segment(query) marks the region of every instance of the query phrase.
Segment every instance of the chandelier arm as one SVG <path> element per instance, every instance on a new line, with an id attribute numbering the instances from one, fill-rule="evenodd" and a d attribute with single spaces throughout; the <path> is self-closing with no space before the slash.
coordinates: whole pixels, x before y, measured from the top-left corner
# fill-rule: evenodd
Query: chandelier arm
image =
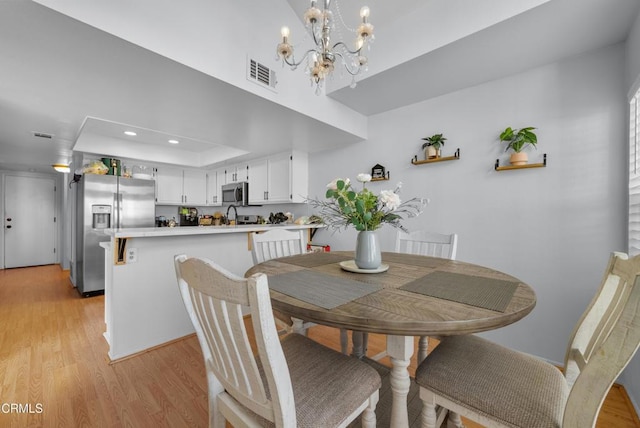
<path id="1" fill-rule="evenodd" d="M 311 23 L 311 27 L 309 30 L 313 38 L 314 42 L 315 45 L 318 46 L 320 44 L 318 39 L 316 36 L 316 27 L 317 23 L 318 22 L 314 21 Z"/>
<path id="2" fill-rule="evenodd" d="M 350 75 L 355 76 L 359 74 L 361 67 L 362 66 L 357 66 L 356 70 L 352 71 L 348 65 L 348 63 L 345 59 L 345 58 L 342 54 L 338 52 L 334 52 L 334 56 L 335 55 L 341 58 L 341 63 L 342 63 L 344 67 Z"/>
<path id="3" fill-rule="evenodd" d="M 345 50 L 349 53 L 353 55 L 359 55 L 362 49 L 362 47 L 354 51 L 350 50 L 346 44 L 344 42 L 340 41 L 340 42 L 335 43 L 332 48 L 332 50 L 335 50 L 339 45 L 343 46 Z M 340 56 L 344 59 L 344 58 L 341 54 Z M 337 52 L 335 53 L 339 55 L 339 53 Z"/>
<path id="4" fill-rule="evenodd" d="M 309 49 L 303 55 L 301 60 L 297 62 L 292 58 L 292 62 L 291 60 L 290 62 L 288 58 L 283 58 L 284 62 L 291 67 L 297 67 L 305 61 L 310 53 L 315 52 L 316 52 L 315 49 Z"/>

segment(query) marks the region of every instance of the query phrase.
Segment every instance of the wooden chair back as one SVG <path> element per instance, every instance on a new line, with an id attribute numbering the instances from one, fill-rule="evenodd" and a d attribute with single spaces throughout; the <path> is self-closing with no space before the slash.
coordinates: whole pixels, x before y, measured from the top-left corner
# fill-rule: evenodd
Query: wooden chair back
<path id="1" fill-rule="evenodd" d="M 618 376 L 627 365 L 640 345 L 640 255 L 630 259 L 624 253 L 614 253 L 610 259 L 608 267 L 597 294 L 574 329 L 565 357 L 565 376 L 571 389 L 565 410 L 563 427 L 580 427 L 595 426 L 597 416 L 609 390 Z"/>
<path id="2" fill-rule="evenodd" d="M 267 280 L 265 274 L 257 274 L 247 279 L 237 277 L 211 261 L 177 255 L 174 260 L 180 291 L 189 315 L 195 328 L 205 359 L 209 389 L 210 417 L 219 419 L 210 421 L 210 426 L 224 426 L 224 420 L 219 418 L 221 413 L 230 421 L 238 421 L 237 414 L 242 414 L 242 406 L 279 426 L 296 426 L 296 417 L 293 393 L 289 372 L 273 319 Z M 270 393 L 268 396 L 257 363 L 252 351 L 243 319 L 243 307 L 249 307 L 253 325 L 258 353 Z"/>
<path id="3" fill-rule="evenodd" d="M 422 255 L 445 258 L 455 260 L 457 249 L 457 234 L 445 234 L 423 231 L 416 231 L 409 233 L 399 230 L 396 237 L 396 243 L 395 252 Z"/>
<path id="4" fill-rule="evenodd" d="M 275 258 L 301 254 L 306 252 L 306 241 L 304 236 L 305 230 L 296 230 L 296 231 L 277 228 L 263 233 L 251 233 L 253 263 L 256 264 Z"/>

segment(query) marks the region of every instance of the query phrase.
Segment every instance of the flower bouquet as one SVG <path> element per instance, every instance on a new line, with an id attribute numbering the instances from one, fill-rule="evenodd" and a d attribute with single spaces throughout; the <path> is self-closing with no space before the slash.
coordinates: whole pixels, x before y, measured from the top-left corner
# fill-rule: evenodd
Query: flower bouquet
<path id="1" fill-rule="evenodd" d="M 413 198 L 402 203 L 399 194 L 403 183 L 399 183 L 394 190 L 382 190 L 378 196 L 366 187 L 366 183 L 372 180 L 370 174 L 359 174 L 357 180 L 362 183 L 362 190 L 356 192 L 352 187 L 349 177 L 345 179 L 337 178 L 327 185 L 326 200 L 309 199 L 308 203 L 313 207 L 319 210 L 319 215 L 327 226 L 336 229 L 345 229 L 351 225 L 359 232 L 356 246 L 355 263 L 360 269 L 378 269 L 381 263 L 380 248 L 374 231 L 386 223 L 406 231 L 400 222 L 405 218 L 418 216 L 423 210 L 428 200 L 421 198 Z"/>

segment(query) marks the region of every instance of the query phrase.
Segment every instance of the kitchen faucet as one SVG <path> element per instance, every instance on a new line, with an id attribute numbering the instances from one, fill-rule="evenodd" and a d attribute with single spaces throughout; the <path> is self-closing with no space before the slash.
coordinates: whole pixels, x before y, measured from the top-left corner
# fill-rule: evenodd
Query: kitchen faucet
<path id="1" fill-rule="evenodd" d="M 235 205 L 231 204 L 230 206 L 229 204 L 227 211 L 226 210 L 227 225 L 231 224 L 230 223 L 229 216 L 229 212 L 231 208 L 233 208 L 235 215 L 234 219 L 236 222 L 236 226 L 237 224 L 237 219 L 238 215 L 237 213 L 237 209 Z"/>

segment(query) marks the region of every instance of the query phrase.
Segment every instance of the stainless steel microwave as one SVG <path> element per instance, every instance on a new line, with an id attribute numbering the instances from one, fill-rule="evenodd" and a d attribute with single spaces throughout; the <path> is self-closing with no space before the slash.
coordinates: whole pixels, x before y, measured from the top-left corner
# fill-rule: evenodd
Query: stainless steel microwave
<path id="1" fill-rule="evenodd" d="M 248 205 L 248 182 L 239 182 L 237 183 L 233 183 L 222 185 L 222 203 L 225 205 L 229 205 L 244 206 Z"/>

